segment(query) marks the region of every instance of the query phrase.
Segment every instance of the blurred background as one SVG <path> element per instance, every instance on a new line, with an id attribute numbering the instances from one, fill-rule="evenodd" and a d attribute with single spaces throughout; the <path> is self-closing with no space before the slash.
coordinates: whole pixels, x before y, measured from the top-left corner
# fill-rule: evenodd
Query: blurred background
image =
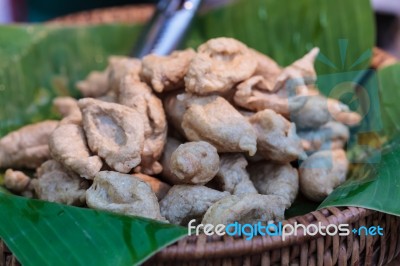
<path id="1" fill-rule="evenodd" d="M 158 2 L 154 0 L 66 0 L 51 1 L 47 0 L 0 0 L 0 23 L 29 22 L 40 22 L 45 21 L 77 12 L 100 8 L 137 4 L 145 4 Z M 400 58 L 400 0 L 371 0 L 375 13 L 377 24 L 377 46 Z"/>

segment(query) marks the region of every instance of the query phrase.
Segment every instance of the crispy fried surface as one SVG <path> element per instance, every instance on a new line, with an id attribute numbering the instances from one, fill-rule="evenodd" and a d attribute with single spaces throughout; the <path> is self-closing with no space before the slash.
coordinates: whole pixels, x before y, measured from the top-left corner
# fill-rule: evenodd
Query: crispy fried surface
<path id="1" fill-rule="evenodd" d="M 306 157 L 300 139 L 296 133 L 296 126 L 292 123 L 291 123 L 282 116 L 269 109 L 258 112 L 249 118 L 250 123 L 254 126 L 257 134 L 257 147 L 258 151 L 265 159 L 283 163 L 287 163 L 297 159 Z"/>
<path id="2" fill-rule="evenodd" d="M 202 221 L 202 224 L 214 224 L 212 225 L 223 224 L 227 225 L 236 222 L 243 224 L 255 224 L 261 222 L 266 223 L 270 221 L 279 221 L 284 219 L 284 212 L 286 203 L 282 199 L 281 197 L 272 195 L 248 194 L 241 195 L 233 195 L 225 197 L 213 204 L 206 212 Z"/>
<path id="3" fill-rule="evenodd" d="M 136 176 L 108 171 L 101 171 L 95 176 L 93 184 L 86 192 L 86 200 L 89 207 L 96 209 L 104 210 L 117 213 L 136 216 L 140 216 L 161 221 L 166 221 L 160 214 L 160 208 L 156 196 L 148 184 Z"/>
<path id="4" fill-rule="evenodd" d="M 151 90 L 146 84 L 139 81 L 136 81 L 129 76 L 125 76 L 122 80 L 120 88 L 118 102 L 135 110 L 140 114 L 144 125 L 144 143 L 141 157 L 140 172 L 151 175 L 158 174 L 162 171 L 162 166 L 158 161 L 160 158 L 166 142 L 167 132 L 167 123 L 165 114 L 161 100 L 154 95 Z"/>
<path id="5" fill-rule="evenodd" d="M 249 175 L 246 169 L 248 164 L 243 154 L 235 153 L 225 153 L 220 156 L 220 167 L 216 177 L 215 178 L 224 191 L 227 191 L 234 195 L 237 195 L 249 193 L 257 193 L 257 191 L 252 183 L 249 178 Z"/>
<path id="6" fill-rule="evenodd" d="M 48 144 L 48 140 L 50 135 L 58 125 L 58 121 L 53 121 L 49 120 L 29 125 L 12 132 L 0 139 L 0 168 L 29 168 L 33 169 L 40 166 L 44 162 L 49 159 L 50 155 Z"/>
<path id="7" fill-rule="evenodd" d="M 13 192 L 18 193 L 20 193 L 26 190 L 27 190 L 31 180 L 29 176 L 27 176 L 24 172 L 18 171 L 11 169 L 7 169 L 4 176 L 4 183 L 5 187 Z"/>
<path id="8" fill-rule="evenodd" d="M 89 185 L 87 181 L 80 178 L 75 174 L 67 170 L 59 163 L 53 160 L 48 160 L 37 169 L 37 179 L 32 180 L 34 190 L 39 199 L 70 205 L 81 206 L 85 204 L 85 193 Z"/>
<path id="9" fill-rule="evenodd" d="M 79 105 L 83 115 L 83 126 L 90 150 L 105 160 L 110 167 L 122 173 L 127 173 L 132 169 L 140 164 L 141 160 L 141 153 L 143 149 L 144 141 L 144 125 L 141 114 L 134 109 L 118 104 L 105 102 L 88 98 L 79 100 Z"/>
<path id="10" fill-rule="evenodd" d="M 62 117 L 61 124 L 75 124 L 80 125 L 82 121 L 82 115 L 78 105 L 78 101 L 75 99 L 71 97 L 58 97 L 53 100 L 53 105 L 57 111 Z"/>
<path id="11" fill-rule="evenodd" d="M 92 71 L 86 78 L 86 79 L 81 81 L 76 84 L 76 86 L 81 93 L 84 97 L 99 97 L 105 95 L 109 90 L 110 89 L 108 80 L 109 70 L 107 69 L 101 72 L 99 71 Z"/>
<path id="12" fill-rule="evenodd" d="M 193 49 L 185 49 L 187 50 L 173 52 L 170 56 L 160 56 L 153 54 L 144 57 L 142 63 L 142 68 L 140 73 L 140 77 L 148 84 L 151 85 L 154 90 L 159 93 L 184 88 L 184 78 L 188 70 L 190 64 L 193 58 L 196 54 Z"/>
<path id="13" fill-rule="evenodd" d="M 173 224 L 177 224 L 186 225 L 191 220 L 196 218 L 199 223 L 204 214 L 211 205 L 229 194 L 228 192 L 222 192 L 202 186 L 180 185 L 174 185 L 169 191 L 165 198 L 160 202 L 161 212 L 162 215 Z"/>
<path id="14" fill-rule="evenodd" d="M 223 93 L 233 88 L 238 83 L 250 77 L 255 72 L 257 65 L 257 61 L 254 55 L 248 47 L 236 40 L 229 38 L 218 38 L 210 40 L 199 47 L 198 52 L 190 64 L 189 69 L 185 78 L 186 91 L 192 93 L 200 95 L 206 95 L 212 93 Z"/>
<path id="15" fill-rule="evenodd" d="M 311 200 L 319 202 L 326 198 L 334 189 L 345 181 L 349 163 L 346 157 L 345 151 L 341 149 L 337 149 L 335 150 L 319 151 L 313 154 L 301 164 L 299 169 L 300 179 L 300 188 L 302 193 Z"/>
<path id="16" fill-rule="evenodd" d="M 204 140 L 208 142 L 217 148 L 218 152 L 247 152 L 251 155 L 254 155 L 257 149 L 256 144 L 256 135 L 254 130 L 248 121 L 234 108 L 224 98 L 217 96 L 209 96 L 207 97 L 201 97 L 194 100 L 190 103 L 189 107 L 185 113 L 183 118 L 182 127 L 187 138 L 192 141 Z"/>
<path id="17" fill-rule="evenodd" d="M 188 142 L 179 146 L 172 154 L 170 160 L 172 174 L 177 177 L 174 181 L 174 184 L 194 184 L 203 185 L 210 181 L 217 173 L 219 169 L 219 156 L 215 147 L 208 143 L 203 141 L 196 142 Z"/>
<path id="18" fill-rule="evenodd" d="M 65 125 L 60 125 L 51 135 L 49 141 L 49 146 L 52 157 L 68 169 L 76 173 L 80 176 L 87 179 L 93 179 L 95 175 L 99 172 L 102 167 L 103 163 L 99 156 L 91 156 L 82 127 L 74 124 L 67 124 Z"/>
<path id="19" fill-rule="evenodd" d="M 298 193 L 299 189 L 299 182 L 298 173 L 296 169 L 292 167 L 289 163 L 284 164 L 280 164 L 271 162 L 264 161 L 254 164 L 249 167 L 250 178 L 253 182 L 259 193 L 267 195 L 274 195 L 282 197 L 288 204 L 284 207 L 288 208 L 294 201 Z"/>
<path id="20" fill-rule="evenodd" d="M 134 176 L 145 182 L 149 185 L 159 201 L 163 199 L 168 192 L 171 187 L 171 186 L 164 182 L 163 182 L 157 178 L 143 174 L 139 173 L 135 173 Z"/>

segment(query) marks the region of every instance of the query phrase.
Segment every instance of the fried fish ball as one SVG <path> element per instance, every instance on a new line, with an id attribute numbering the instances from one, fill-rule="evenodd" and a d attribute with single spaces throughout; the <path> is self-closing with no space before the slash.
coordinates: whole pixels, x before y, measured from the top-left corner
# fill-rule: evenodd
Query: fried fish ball
<path id="1" fill-rule="evenodd" d="M 28 168 L 33 169 L 40 166 L 44 162 L 49 159 L 50 155 L 48 144 L 48 140 L 50 135 L 58 125 L 58 121 L 47 120 L 42 122 L 25 126 L 17 130 L 12 132 L 0 139 L 0 168 L 7 168 L 11 167 L 16 168 Z"/>
<path id="2" fill-rule="evenodd" d="M 315 83 L 317 78 L 316 73 L 314 66 L 315 60 L 319 53 L 319 48 L 313 48 L 312 50 L 300 59 L 296 61 L 291 65 L 283 69 L 282 73 L 277 77 L 275 86 L 274 91 L 280 90 L 284 88 L 290 91 L 297 91 L 296 95 L 297 94 L 307 94 L 308 89 L 307 85 Z"/>
<path id="3" fill-rule="evenodd" d="M 302 139 L 302 143 L 303 147 L 306 151 L 316 151 L 324 149 L 342 149 L 346 144 L 350 136 L 349 128 L 341 123 L 335 121 L 331 121 L 317 129 L 300 131 L 296 134 Z"/>
<path id="4" fill-rule="evenodd" d="M 66 125 L 61 125 L 56 129 L 53 132 L 50 136 L 49 145 L 51 156 L 65 167 L 70 170 L 87 179 L 93 179 L 96 173 L 99 172 L 103 164 L 99 156 L 92 156 L 87 146 L 87 141 L 81 126 L 73 124 L 64 124 Z"/>
<path id="5" fill-rule="evenodd" d="M 223 93 L 233 88 L 238 83 L 250 77 L 255 72 L 257 65 L 257 61 L 249 48 L 239 41 L 229 38 L 218 38 L 209 40 L 198 48 L 198 52 L 190 63 L 189 69 L 185 77 L 186 91 L 198 95 L 205 95 L 215 93 Z"/>
<path id="6" fill-rule="evenodd" d="M 108 79 L 110 91 L 113 91 L 118 98 L 118 94 L 121 81 L 126 75 L 130 76 L 132 80 L 140 81 L 140 77 L 139 75 L 142 67 L 142 63 L 139 59 L 121 56 L 113 56 L 109 58 L 108 70 L 109 68 L 108 75 Z"/>
<path id="7" fill-rule="evenodd" d="M 159 201 L 163 199 L 168 192 L 171 187 L 171 186 L 164 182 L 163 182 L 157 178 L 143 174 L 139 173 L 135 173 L 134 176 L 145 182 L 150 186 L 152 190 L 155 194 L 158 200 Z"/>
<path id="8" fill-rule="evenodd" d="M 257 148 L 257 143 L 256 134 L 250 123 L 232 106 L 224 98 L 217 96 L 209 96 L 195 99 L 190 103 L 188 108 L 183 117 L 182 127 L 187 138 L 192 141 L 197 141 L 202 140 L 208 142 L 217 148 L 218 152 L 247 152 L 251 155 L 255 155 Z"/>
<path id="9" fill-rule="evenodd" d="M 59 162 L 52 160 L 48 160 L 37 169 L 37 179 L 33 179 L 32 182 L 35 192 L 39 199 L 70 205 L 81 206 L 85 204 L 85 196 L 86 190 L 89 186 L 87 181 L 78 177 L 77 175 L 67 170 Z"/>
<path id="10" fill-rule="evenodd" d="M 144 125 L 141 114 L 134 109 L 115 103 L 109 103 L 93 99 L 88 98 L 80 99 L 78 103 L 83 115 L 83 126 L 90 150 L 105 160 L 108 165 L 115 170 L 123 173 L 127 173 L 133 168 L 139 165 L 141 161 L 141 154 L 144 144 Z"/>
<path id="11" fill-rule="evenodd" d="M 170 158 L 171 170 L 176 179 L 173 180 L 172 184 L 192 184 L 203 185 L 205 184 L 215 177 L 219 169 L 219 156 L 215 147 L 208 143 L 203 141 L 196 142 L 188 142 L 179 146 L 172 154 Z"/>
<path id="12" fill-rule="evenodd" d="M 255 224 L 259 222 L 264 222 L 265 224 L 270 221 L 279 221 L 284 219 L 284 215 L 285 207 L 287 204 L 281 197 L 273 195 L 247 194 L 243 194 L 241 195 L 231 195 L 220 200 L 215 203 L 207 210 L 201 223 L 204 224 L 211 224 L 215 225 L 222 224 L 227 225 L 231 223 L 237 222 L 241 224 Z"/>
<path id="13" fill-rule="evenodd" d="M 346 180 L 346 176 L 349 164 L 348 160 L 347 160 L 345 151 L 341 149 L 334 150 L 319 151 L 313 154 L 301 164 L 299 169 L 300 179 L 300 191 L 309 199 L 318 202 L 323 201 L 336 187 L 340 185 Z"/>
<path id="14" fill-rule="evenodd" d="M 135 81 L 132 77 L 128 75 L 123 78 L 121 82 L 118 100 L 120 104 L 127 106 L 137 111 L 141 115 L 144 126 L 144 144 L 141 156 L 140 172 L 151 175 L 158 174 L 162 171 L 162 166 L 158 161 L 160 158 L 166 141 L 167 131 L 167 124 L 166 117 L 161 100 L 153 94 L 150 88 L 146 84 L 139 81 Z"/>
<path id="15" fill-rule="evenodd" d="M 102 96 L 106 94 L 109 90 L 109 84 L 108 80 L 109 70 L 107 69 L 103 71 L 93 71 L 87 76 L 85 80 L 79 81 L 76 85 L 76 86 L 83 96 L 84 97 L 94 97 L 94 98 Z"/>
<path id="16" fill-rule="evenodd" d="M 90 208 L 108 211 L 128 215 L 139 216 L 162 221 L 166 220 L 160 215 L 160 208 L 156 196 L 148 184 L 136 176 L 109 171 L 100 171 L 95 177 L 92 186 L 86 191 L 86 198 L 87 204 Z"/>
<path id="17" fill-rule="evenodd" d="M 53 100 L 53 105 L 56 109 L 58 112 L 63 118 L 60 122 L 62 124 L 77 124 L 77 125 L 81 124 L 82 120 L 82 115 L 78 105 L 78 101 L 75 99 L 71 97 L 58 97 Z"/>
<path id="18" fill-rule="evenodd" d="M 254 164 L 252 164 L 249 168 L 250 179 L 253 181 L 254 185 L 257 189 L 260 194 L 269 195 L 273 195 L 282 197 L 287 204 L 285 207 L 287 208 L 291 206 L 295 199 L 298 193 L 299 189 L 299 179 L 297 170 L 288 163 L 284 164 L 281 164 L 270 162 L 265 161 Z"/>
<path id="19" fill-rule="evenodd" d="M 287 163 L 298 159 L 302 159 L 306 157 L 306 155 L 302 147 L 301 141 L 296 132 L 296 126 L 280 115 L 271 110 L 266 109 L 257 113 L 249 118 L 250 123 L 253 125 L 257 133 L 257 150 L 265 159 L 283 163 Z"/>
<path id="20" fill-rule="evenodd" d="M 288 94 L 284 89 L 276 93 L 270 93 L 269 91 L 271 87 L 266 82 L 263 76 L 253 76 L 238 85 L 233 99 L 235 104 L 243 108 L 253 111 L 261 111 L 266 109 L 270 109 L 288 118 L 290 114 L 295 112 L 303 107 L 307 100 L 307 98 Z"/>
<path id="21" fill-rule="evenodd" d="M 194 185 L 175 185 L 170 189 L 168 193 L 160 203 L 161 213 L 167 220 L 174 224 L 186 225 L 190 220 L 194 219 L 201 220 L 203 215 L 211 205 L 224 197 L 228 196 L 229 192 L 222 192 L 202 186 Z"/>
<path id="22" fill-rule="evenodd" d="M 220 156 L 220 167 L 218 172 L 215 178 L 217 182 L 222 186 L 223 191 L 227 191 L 234 195 L 237 195 L 249 193 L 257 193 L 257 191 L 252 183 L 249 178 L 249 174 L 247 173 L 246 168 L 248 164 L 243 154 L 236 153 L 225 153 Z"/>
<path id="23" fill-rule="evenodd" d="M 148 84 L 158 93 L 179 89 L 184 87 L 184 78 L 188 70 L 190 62 L 196 54 L 193 49 L 185 49 L 187 50 L 173 52 L 170 56 L 160 56 L 153 54 L 144 57 L 142 63 L 142 68 L 140 73 L 140 77 Z"/>

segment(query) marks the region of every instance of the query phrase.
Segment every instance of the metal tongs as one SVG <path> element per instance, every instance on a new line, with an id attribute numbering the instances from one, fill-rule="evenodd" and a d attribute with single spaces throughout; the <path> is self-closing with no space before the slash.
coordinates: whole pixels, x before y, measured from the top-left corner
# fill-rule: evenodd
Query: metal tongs
<path id="1" fill-rule="evenodd" d="M 202 0 L 161 0 L 157 5 L 155 13 L 150 21 L 143 31 L 139 36 L 139 39 L 132 53 L 133 57 L 141 58 L 148 54 L 153 53 L 159 55 L 167 55 L 178 47 L 188 29 L 194 17 L 201 6 Z"/>

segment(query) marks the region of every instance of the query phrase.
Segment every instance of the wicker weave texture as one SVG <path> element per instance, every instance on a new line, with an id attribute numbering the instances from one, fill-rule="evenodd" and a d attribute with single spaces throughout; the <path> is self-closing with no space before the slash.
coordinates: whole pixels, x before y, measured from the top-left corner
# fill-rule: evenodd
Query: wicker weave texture
<path id="1" fill-rule="evenodd" d="M 324 225 L 346 223 L 350 224 L 350 229 L 365 226 L 379 225 L 384 228 L 384 236 L 361 236 L 351 235 L 343 237 L 337 236 L 323 236 L 305 237 L 299 231 L 297 236 L 291 236 L 284 242 L 278 237 L 258 237 L 250 241 L 228 237 L 219 238 L 202 235 L 198 237 L 188 237 L 163 250 L 150 260 L 146 265 L 299 265 L 303 266 L 312 265 L 384 265 L 396 258 L 400 250 L 400 240 L 398 232 L 400 228 L 400 218 L 360 208 L 350 207 L 346 208 L 330 208 L 317 211 L 285 221 L 285 223 L 300 223 L 306 225 L 320 222 Z"/>

